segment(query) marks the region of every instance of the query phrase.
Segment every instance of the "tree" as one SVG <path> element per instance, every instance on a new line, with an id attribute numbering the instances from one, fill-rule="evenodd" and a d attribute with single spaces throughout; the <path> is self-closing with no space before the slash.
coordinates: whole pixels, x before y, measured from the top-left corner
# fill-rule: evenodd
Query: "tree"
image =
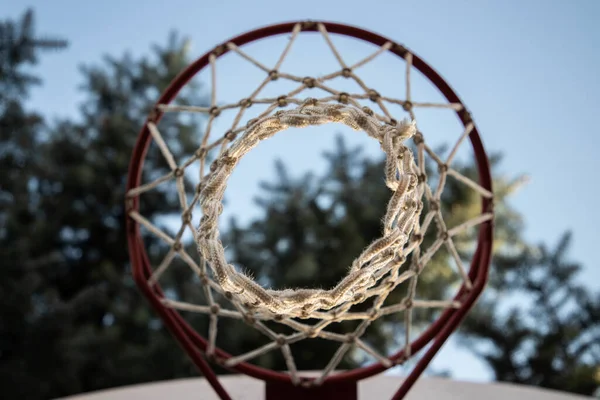
<path id="1" fill-rule="evenodd" d="M 83 68 L 87 98 L 81 108 L 81 122 L 64 121 L 57 125 L 43 151 L 45 168 L 40 180 L 48 186 L 61 185 L 61 195 L 54 198 L 50 192 L 43 192 L 41 207 L 52 212 L 52 223 L 45 222 L 46 232 L 60 232 L 52 239 L 45 240 L 48 246 L 62 249 L 66 259 L 52 282 L 60 300 L 77 297 L 82 290 L 94 290 L 104 296 L 95 296 L 96 302 L 87 302 L 84 314 L 73 314 L 71 347 L 66 350 L 72 354 L 84 354 L 84 358 L 71 363 L 81 391 L 190 375 L 194 370 L 177 348 L 173 349 L 171 339 L 136 288 L 131 279 L 124 226 L 125 177 L 137 133 L 161 91 L 189 62 L 186 42 L 173 35 L 166 47 L 155 46 L 152 58 L 133 59 L 129 54 L 121 58 L 105 57 L 103 65 Z M 198 134 L 200 121 L 196 119 L 184 121 L 173 116 L 162 121 L 177 130 L 178 146 L 170 146 L 178 160 L 196 150 L 191 137 Z M 167 216 L 179 207 L 176 196 L 164 189 L 144 198 L 144 215 L 154 220 Z M 153 147 L 145 174 L 165 174 L 168 167 Z M 192 86 L 178 97 L 178 103 L 204 103 L 198 87 Z M 161 247 L 157 240 L 149 236 L 145 239 L 152 250 Z M 185 276 L 171 283 L 175 291 L 190 278 Z M 173 138 L 166 132 L 166 140 Z"/>
<path id="2" fill-rule="evenodd" d="M 0 257 L 3 261 L 2 274 L 0 281 L 0 385 L 9 397 L 11 392 L 28 398 L 33 392 L 29 374 L 35 375 L 54 358 L 54 362 L 59 363 L 61 359 L 49 342 L 46 347 L 43 339 L 52 337 L 60 328 L 48 314 L 40 315 L 44 306 L 40 300 L 46 291 L 42 268 L 54 262 L 60 255 L 52 249 L 41 249 L 29 238 L 34 232 L 40 216 L 38 212 L 39 196 L 30 187 L 40 169 L 36 149 L 41 145 L 46 128 L 43 119 L 39 114 L 26 110 L 24 103 L 33 87 L 41 82 L 29 70 L 38 63 L 39 53 L 45 50 L 58 50 L 66 47 L 66 41 L 50 39 L 40 39 L 35 36 L 33 13 L 30 9 L 19 22 L 8 20 L 0 24 Z M 55 380 L 55 385 L 60 385 L 69 377 L 59 375 L 54 368 L 47 371 L 47 379 Z M 39 390 L 43 392 L 45 388 L 42 380 Z"/>
<path id="3" fill-rule="evenodd" d="M 46 128 L 38 115 L 25 112 L 20 102 L 37 78 L 23 71 L 23 65 L 34 63 L 37 50 L 63 42 L 33 40 L 32 13 L 27 13 L 20 27 L 11 22 L 2 25 L 2 79 L 3 95 L 1 164 L 2 172 L 2 226 L 0 247 L 3 260 L 10 260 L 1 281 L 0 384 L 8 398 L 45 399 L 109 387 L 191 375 L 195 372 L 138 292 L 130 276 L 124 224 L 124 200 L 125 178 L 136 134 L 160 92 L 188 62 L 186 41 L 174 35 L 166 47 L 154 46 L 153 57 L 135 59 L 128 55 L 121 58 L 106 57 L 101 65 L 83 68 L 85 101 L 77 121 L 64 120 Z M 179 120 L 174 117 L 164 121 L 178 130 L 178 146 L 173 147 L 176 158 L 196 150 L 190 138 L 198 133 L 200 121 L 196 119 Z M 154 219 L 167 215 L 179 205 L 171 193 L 160 191 L 146 198 L 144 214 Z M 191 86 L 177 101 L 202 104 L 203 99 L 198 87 Z M 152 155 L 147 174 L 164 173 L 167 166 Z M 172 281 L 175 290 L 190 277 Z M 159 245 L 150 236 L 147 243 L 154 248 Z"/>
<path id="4" fill-rule="evenodd" d="M 600 293 L 592 293 L 575 281 L 581 266 L 565 259 L 571 240 L 571 234 L 564 234 L 555 249 L 548 249 L 545 245 L 535 246 L 525 250 L 509 261 L 500 264 L 504 269 L 501 283 L 487 293 L 473 315 L 463 326 L 464 343 L 490 366 L 497 380 L 544 387 L 587 395 L 592 395 L 600 385 Z M 513 301 L 518 306 L 506 306 L 506 296 Z"/>
<path id="5" fill-rule="evenodd" d="M 34 32 L 34 14 L 32 10 L 28 10 L 24 14 L 20 22 L 9 20 L 0 23 L 0 100 L 3 107 L 8 106 L 10 101 L 18 101 L 26 98 L 32 86 L 40 84 L 39 78 L 27 72 L 27 66 L 37 65 L 39 52 L 43 50 L 61 50 L 67 46 L 67 42 L 61 39 L 41 38 L 36 36 Z"/>

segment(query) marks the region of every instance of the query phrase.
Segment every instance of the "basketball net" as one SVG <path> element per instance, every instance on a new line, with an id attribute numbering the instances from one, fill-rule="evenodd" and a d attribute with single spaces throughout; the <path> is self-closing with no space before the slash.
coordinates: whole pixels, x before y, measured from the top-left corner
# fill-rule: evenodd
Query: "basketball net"
<path id="1" fill-rule="evenodd" d="M 209 53 L 207 59 L 212 78 L 210 106 L 186 106 L 159 102 L 155 114 L 148 119 L 143 131 L 160 150 L 170 169 L 167 174 L 147 182 L 139 182 L 140 171 L 128 190 L 128 216 L 137 229 L 141 227 L 170 246 L 166 256 L 144 276 L 142 285 L 167 309 L 206 314 L 209 320 L 203 353 L 225 367 L 234 368 L 271 351 L 280 351 L 287 365 L 289 378 L 294 385 L 319 386 L 332 375 L 343 358 L 354 348 L 365 352 L 384 369 L 403 363 L 411 357 L 414 349 L 413 313 L 419 309 L 459 310 L 469 302 L 475 286 L 479 292 L 485 282 L 466 268 L 454 242 L 456 236 L 481 225 L 491 229 L 491 182 L 483 185 L 460 173 L 453 165 L 458 149 L 466 139 L 476 135 L 474 123 L 466 117 L 463 131 L 444 158 L 428 145 L 426 135 L 420 131 L 414 110 L 418 108 L 447 108 L 463 116 L 467 113 L 461 102 L 423 103 L 413 101 L 411 87 L 412 53 L 387 40 L 369 56 L 349 65 L 337 49 L 324 23 L 292 24 L 291 37 L 275 65 L 266 66 L 243 51 L 233 40 Z M 333 287 L 325 289 L 306 288 L 282 289 L 266 288 L 228 262 L 219 231 L 219 221 L 228 180 L 241 159 L 262 141 L 291 128 L 304 128 L 324 124 L 342 124 L 364 133 L 378 142 L 385 156 L 385 182 L 390 194 L 386 209 L 383 213 L 381 235 L 360 253 L 348 268 L 348 273 Z M 291 75 L 282 70 L 282 65 L 301 32 L 306 30 L 318 31 L 339 63 L 339 69 L 323 76 L 311 77 Z M 216 78 L 218 71 L 216 59 L 226 52 L 232 52 L 264 71 L 264 78 L 248 96 L 228 105 L 219 102 Z M 163 113 L 198 113 L 206 116 L 207 121 L 203 137 L 197 151 L 188 159 L 177 163 L 158 125 L 158 120 Z M 393 49 L 402 53 L 406 66 L 404 74 L 406 90 L 402 99 L 381 95 L 359 77 L 360 69 L 384 53 Z M 452 299 L 424 299 L 417 296 L 417 284 L 428 263 L 441 248 L 446 249 L 461 280 L 460 292 Z M 144 195 L 160 188 L 166 182 L 175 182 L 181 213 L 181 222 L 175 235 L 166 232 L 141 213 L 138 204 Z M 223 356 L 216 344 L 221 318 L 240 319 L 270 339 L 269 343 L 244 354 Z M 485 205 L 480 215 L 448 227 L 441 208 L 442 195 L 450 177 L 481 196 Z M 293 343 L 314 338 L 326 339 L 338 343 L 338 349 L 320 375 L 313 379 L 302 379 L 294 361 Z M 183 299 L 169 299 L 159 290 L 161 277 L 171 268 L 176 257 L 181 260 L 195 273 L 206 300 L 205 304 L 190 303 Z M 393 314 L 402 315 L 404 348 L 393 356 L 381 354 L 361 338 L 373 320 Z M 261 91 L 276 80 L 287 80 L 298 85 L 295 89 L 275 97 L 261 97 Z M 233 123 L 227 131 L 220 134 L 211 127 L 223 110 L 237 110 Z M 355 81 L 363 90 L 357 94 L 338 91 L 330 82 L 340 77 Z M 355 329 L 342 335 L 327 328 L 340 321 L 359 321 Z M 268 106 L 257 118 L 243 122 L 245 111 L 255 103 Z M 437 164 L 438 175 L 435 184 L 429 184 L 425 157 Z M 191 233 L 199 253 L 191 254 L 182 241 L 186 232 Z M 265 321 L 273 321 L 291 328 L 293 333 L 281 334 L 268 327 Z M 400 120 L 388 111 L 388 104 L 400 105 L 409 116 Z M 199 170 L 199 178 L 192 195 L 186 182 L 194 167 Z M 385 301 L 403 283 L 404 297 L 394 305 Z M 436 229 L 436 239 L 424 249 L 422 241 L 432 227 Z M 313 97 L 306 92 L 319 87 L 327 96 Z M 352 307 L 369 300 L 368 310 L 357 311 Z M 193 223 L 194 216 L 201 216 L 198 224 Z M 133 240 L 137 252 L 139 243 Z"/>

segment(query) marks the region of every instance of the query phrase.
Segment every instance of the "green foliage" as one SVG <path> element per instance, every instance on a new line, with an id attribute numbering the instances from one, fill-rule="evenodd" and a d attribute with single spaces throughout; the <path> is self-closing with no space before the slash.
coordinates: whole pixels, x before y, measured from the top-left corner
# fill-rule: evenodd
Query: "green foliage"
<path id="1" fill-rule="evenodd" d="M 1 258 L 6 261 L 0 286 L 0 385 L 8 398 L 49 398 L 114 386 L 190 375 L 194 371 L 183 354 L 173 348 L 173 341 L 138 292 L 130 276 L 124 224 L 124 200 L 125 176 L 136 135 L 158 94 L 188 62 L 185 43 L 173 35 L 167 47 L 155 47 L 151 58 L 134 59 L 127 55 L 121 58 L 106 57 L 102 64 L 83 68 L 85 101 L 78 122 L 66 120 L 49 127 L 44 125 L 41 117 L 24 111 L 21 99 L 36 80 L 21 71 L 24 64 L 35 62 L 37 51 L 51 42 L 31 40 L 31 16 L 29 12 L 18 30 L 11 21 L 3 25 L 2 86 L 11 89 L 12 98 L 2 103 L 0 164 L 3 172 L 0 176 L 2 206 L 0 240 Z M 171 212 L 178 206 L 176 199 L 163 191 L 146 198 L 144 214 L 153 219 Z M 183 140 L 173 147 L 178 158 L 195 150 L 186 138 L 197 133 L 199 120 L 171 121 Z M 191 87 L 178 101 L 202 104 L 197 88 Z M 165 173 L 164 162 L 150 163 L 149 174 Z M 18 38 L 5 33 L 24 31 Z M 149 246 L 157 241 L 148 237 Z"/>
<path id="2" fill-rule="evenodd" d="M 44 284 L 43 268 L 58 258 L 59 254 L 53 249 L 42 248 L 31 238 L 37 225 L 39 197 L 31 188 L 30 184 L 40 170 L 35 149 L 40 145 L 45 126 L 40 115 L 27 111 L 22 102 L 29 92 L 30 86 L 38 82 L 36 77 L 26 72 L 27 67 L 35 65 L 37 52 L 47 49 L 58 49 L 65 46 L 62 41 L 50 42 L 37 40 L 33 35 L 33 16 L 31 12 L 27 12 L 21 22 L 7 21 L 0 23 L 0 258 L 2 262 L 0 285 L 0 387 L 11 388 L 13 397 L 36 398 L 38 393 L 47 393 L 45 382 L 30 381 L 31 377 L 44 372 L 57 388 L 69 385 L 68 374 L 62 375 L 49 364 L 61 364 L 65 359 L 61 351 L 62 342 L 58 339 L 65 309 L 54 309 L 52 318 L 48 313 L 41 315 L 48 306 L 41 297 L 41 288 Z"/>
<path id="3" fill-rule="evenodd" d="M 34 66 L 37 62 L 37 55 L 42 50 L 59 50 L 66 47 L 67 42 L 63 40 L 36 37 L 34 33 L 34 15 L 32 10 L 27 10 L 20 22 L 9 20 L 0 23 L 0 106 L 8 99 L 16 100 L 20 97 L 26 96 L 31 85 L 40 83 L 39 79 L 27 71 L 27 66 Z M 0 113 L 4 112 L 0 107 Z"/>
<path id="4" fill-rule="evenodd" d="M 600 358 L 600 293 L 593 294 L 575 281 L 581 266 L 565 259 L 571 239 L 570 234 L 564 234 L 555 249 L 549 249 L 543 245 L 526 249 L 510 262 L 502 264 L 503 289 L 489 291 L 473 314 L 463 326 L 464 343 L 487 362 L 498 380 L 545 387 L 588 395 L 592 395 L 599 386 Z M 510 298 L 515 306 L 506 306 L 505 297 Z"/>

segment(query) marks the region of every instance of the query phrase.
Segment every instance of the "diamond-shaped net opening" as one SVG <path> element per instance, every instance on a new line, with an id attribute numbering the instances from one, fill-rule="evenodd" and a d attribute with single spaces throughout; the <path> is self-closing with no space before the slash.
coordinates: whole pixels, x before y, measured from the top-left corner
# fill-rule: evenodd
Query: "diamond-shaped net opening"
<path id="1" fill-rule="evenodd" d="M 494 218 L 491 213 L 468 214 L 447 203 L 448 192 L 465 186 L 474 197 L 492 198 L 492 194 L 477 183 L 474 176 L 455 166 L 468 151 L 464 145 L 474 126 L 471 122 L 451 135 L 451 126 L 458 126 L 455 120 L 445 125 L 439 111 L 452 115 L 463 106 L 446 102 L 413 69 L 411 52 L 405 52 L 404 65 L 396 59 L 373 68 L 377 61 L 386 58 L 393 43 L 387 43 L 364 56 L 359 53 L 369 46 L 344 38 L 331 37 L 321 23 L 318 27 L 319 34 L 310 36 L 303 45 L 300 40 L 301 24 L 297 24 L 278 55 L 269 41 L 261 47 L 253 43 L 242 50 L 232 43 L 226 44 L 230 52 L 222 57 L 211 54 L 209 65 L 193 79 L 210 88 L 209 104 L 162 104 L 157 107 L 167 116 L 160 124 L 146 123 L 153 140 L 146 162 L 164 167 L 165 174 L 151 177 L 127 194 L 129 198 L 140 197 L 141 210 L 131 210 L 128 215 L 142 227 L 142 236 L 155 235 L 165 246 L 147 251 L 159 259 L 147 284 L 152 286 L 183 275 L 190 283 L 179 293 L 164 292 L 163 304 L 183 313 L 208 340 L 207 355 L 214 355 L 216 347 L 226 347 L 227 339 L 244 325 L 264 345 L 221 361 L 226 368 L 259 359 L 263 361 L 280 354 L 294 382 L 301 382 L 296 360 L 306 355 L 293 353 L 296 344 L 310 340 L 316 352 L 325 340 L 340 343 L 315 383 L 321 383 L 337 368 L 344 357 L 379 362 L 388 368 L 409 358 L 411 342 L 444 310 L 461 306 L 454 298 L 460 287 L 471 288 L 466 264 L 478 225 Z M 381 235 L 348 265 L 348 274 L 330 288 L 267 288 L 228 262 L 226 247 L 221 243 L 219 226 L 228 180 L 242 158 L 262 141 L 285 134 L 287 129 L 340 124 L 365 133 L 385 154 L 384 183 L 390 189 L 387 209 L 382 211 Z M 178 131 L 172 122 L 178 118 L 204 116 L 195 154 L 175 157 Z M 165 191 L 178 198 L 180 218 L 154 222 L 143 216 L 144 201 L 151 201 L 154 191 Z M 373 323 L 402 339 L 393 344 L 404 351 L 406 356 L 393 362 L 370 343 L 368 332 Z M 306 51 L 314 51 L 320 45 L 330 58 L 313 65 L 303 58 Z M 439 288 L 434 298 L 424 298 L 419 291 L 419 281 Z M 421 96 L 430 96 L 436 100 L 428 102 Z M 228 330 L 220 329 L 226 319 Z M 263 59 L 250 55 L 255 50 Z M 376 81 L 371 87 L 368 77 Z"/>

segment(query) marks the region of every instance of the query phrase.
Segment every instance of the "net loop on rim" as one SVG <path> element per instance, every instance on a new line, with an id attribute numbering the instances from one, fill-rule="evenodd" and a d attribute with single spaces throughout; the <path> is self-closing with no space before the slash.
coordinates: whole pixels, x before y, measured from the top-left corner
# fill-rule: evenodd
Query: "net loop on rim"
<path id="1" fill-rule="evenodd" d="M 350 105 L 322 102 L 315 99 L 308 99 L 296 109 L 279 111 L 252 122 L 238 139 L 212 163 L 214 167 L 203 183 L 199 201 L 203 215 L 197 232 L 196 239 L 199 253 L 208 263 L 214 273 L 216 282 L 243 304 L 251 304 L 255 311 L 292 317 L 313 318 L 316 310 L 329 310 L 360 298 L 367 298 L 366 291 L 371 288 L 397 264 L 393 261 L 398 255 L 404 260 L 411 250 L 403 251 L 422 209 L 422 191 L 417 190 L 417 170 L 411 150 L 402 144 L 416 133 L 415 123 L 403 121 L 395 126 L 381 122 L 361 109 Z M 342 123 L 356 130 L 363 130 L 371 137 L 379 141 L 386 156 L 385 170 L 386 184 L 393 192 L 384 219 L 383 236 L 376 240 L 362 252 L 352 264 L 348 274 L 333 289 L 288 289 L 282 290 L 264 289 L 250 277 L 237 271 L 233 265 L 227 263 L 223 246 L 219 239 L 218 218 L 223 208 L 223 199 L 228 179 L 241 158 L 261 142 L 290 127 L 302 128 L 328 123 Z M 389 289 L 392 285 L 383 285 L 382 290 Z"/>

